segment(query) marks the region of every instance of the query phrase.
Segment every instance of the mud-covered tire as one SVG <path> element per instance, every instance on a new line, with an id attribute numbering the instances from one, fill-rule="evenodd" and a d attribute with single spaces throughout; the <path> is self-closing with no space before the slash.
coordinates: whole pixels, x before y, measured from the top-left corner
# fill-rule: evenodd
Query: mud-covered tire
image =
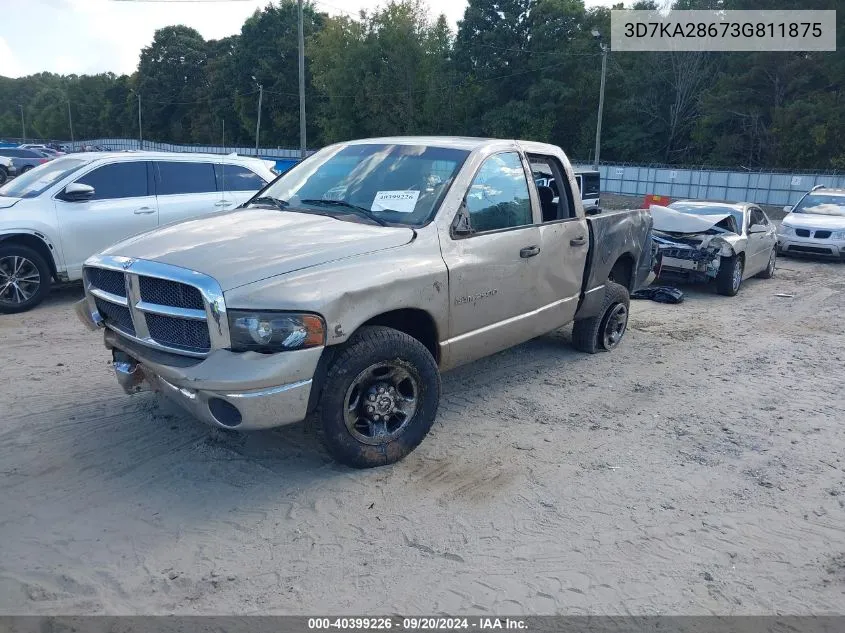
<path id="1" fill-rule="evenodd" d="M 50 267 L 41 255 L 31 248 L 18 244 L 6 244 L 0 241 L 0 314 L 7 314 L 24 312 L 33 308 L 42 302 L 49 293 L 52 281 Z M 30 277 L 36 270 L 38 275 L 38 285 L 37 290 L 31 282 L 22 286 L 25 291 L 31 292 L 31 296 L 21 301 L 22 295 L 14 293 L 6 284 L 11 278 L 7 273 L 16 265 L 16 261 L 21 262 L 21 266 L 25 267 L 21 277 Z"/>
<path id="2" fill-rule="evenodd" d="M 742 283 L 742 279 L 744 271 L 744 258 L 738 255 L 727 257 L 721 257 L 719 270 L 717 274 L 716 281 L 717 290 L 719 294 L 732 297 L 738 293 Z"/>
<path id="3" fill-rule="evenodd" d="M 331 364 L 324 383 L 317 413 L 319 434 L 326 449 L 333 458 L 346 465 L 357 468 L 366 468 L 386 465 L 399 461 L 418 446 L 429 432 L 436 415 L 440 397 L 441 379 L 436 361 L 424 345 L 409 335 L 389 327 L 374 326 L 362 328 L 352 336 Z M 413 413 L 395 432 L 395 436 L 372 437 L 368 443 L 362 432 L 347 424 L 347 412 L 353 410 L 354 392 L 359 389 L 358 396 L 365 406 L 367 390 L 358 386 L 362 376 L 380 369 L 384 366 L 405 372 L 416 393 Z"/>
<path id="4" fill-rule="evenodd" d="M 770 279 L 774 277 L 774 272 L 776 264 L 777 252 L 777 247 L 774 247 L 770 253 L 770 257 L 768 261 L 767 266 L 764 270 L 757 274 L 757 277 L 763 279 Z"/>
<path id="5" fill-rule="evenodd" d="M 627 328 L 627 319 L 630 300 L 628 290 L 623 286 L 609 280 L 606 285 L 604 300 L 599 314 L 594 317 L 574 321 L 572 335 L 572 343 L 574 348 L 580 351 L 592 354 L 601 351 L 610 351 L 617 347 Z M 624 311 L 624 321 L 621 325 L 621 330 L 615 342 L 608 343 L 605 334 L 611 318 L 615 318 L 616 312 Z"/>

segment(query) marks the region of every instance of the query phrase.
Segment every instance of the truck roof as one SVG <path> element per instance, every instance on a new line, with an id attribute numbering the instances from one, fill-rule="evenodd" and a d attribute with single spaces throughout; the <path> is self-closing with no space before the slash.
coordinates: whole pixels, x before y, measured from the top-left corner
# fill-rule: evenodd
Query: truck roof
<path id="1" fill-rule="evenodd" d="M 345 143 L 349 145 L 376 144 L 422 145 L 460 149 L 472 151 L 487 145 L 491 145 L 511 141 L 524 145 L 530 151 L 536 151 L 539 147 L 556 148 L 556 146 L 529 141 L 514 139 L 505 139 L 474 137 L 444 136 L 394 136 L 353 140 Z"/>

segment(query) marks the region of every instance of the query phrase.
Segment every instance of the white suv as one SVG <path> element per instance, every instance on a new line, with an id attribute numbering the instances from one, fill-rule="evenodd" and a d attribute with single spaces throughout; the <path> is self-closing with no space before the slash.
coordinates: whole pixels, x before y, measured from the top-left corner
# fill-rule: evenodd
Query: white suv
<path id="1" fill-rule="evenodd" d="M 249 157 L 186 153 L 130 152 L 78 154 L 60 157 L 36 168 L 0 187 L 0 313 L 22 312 L 40 303 L 46 295 L 53 280 L 68 281 L 81 279 L 84 259 L 116 242 L 162 225 L 206 214 L 233 209 L 246 201 L 275 177 L 273 162 Z"/>

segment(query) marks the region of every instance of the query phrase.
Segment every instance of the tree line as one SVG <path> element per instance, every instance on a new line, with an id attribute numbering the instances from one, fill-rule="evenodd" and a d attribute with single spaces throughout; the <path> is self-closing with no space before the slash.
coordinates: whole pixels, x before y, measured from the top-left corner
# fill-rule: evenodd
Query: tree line
<path id="1" fill-rule="evenodd" d="M 378 11 L 330 16 L 305 2 L 307 134 L 310 149 L 344 139 L 401 134 L 467 135 L 530 139 L 556 143 L 577 159 L 590 160 L 595 138 L 602 48 L 591 32 L 597 30 L 609 46 L 610 14 L 607 8 L 585 8 L 582 0 L 471 0 L 454 33 L 444 16 L 432 16 L 423 0 L 388 0 Z M 845 169 L 845 41 L 845 0 L 675 0 L 674 9 L 837 9 L 838 52 L 677 53 L 608 53 L 601 158 L 608 161 L 808 169 Z M 137 137 L 139 95 L 144 140 L 185 143 L 250 146 L 254 144 L 260 84 L 263 88 L 260 146 L 299 147 L 297 0 L 278 0 L 248 18 L 237 35 L 208 42 L 194 29 L 179 24 L 158 30 L 151 44 L 142 50 L 134 74 L 61 75 L 43 73 L 15 79 L 0 77 L 0 137 L 20 137 L 22 105 L 29 138 L 69 139 L 71 118 L 74 138 Z M 636 3 L 630 8 L 655 9 L 656 4 L 650 0 Z"/>

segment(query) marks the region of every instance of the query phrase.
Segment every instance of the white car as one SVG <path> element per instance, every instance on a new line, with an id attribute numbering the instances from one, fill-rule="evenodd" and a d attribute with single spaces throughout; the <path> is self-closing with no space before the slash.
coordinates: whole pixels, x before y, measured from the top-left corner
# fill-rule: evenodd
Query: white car
<path id="1" fill-rule="evenodd" d="M 40 303 L 46 295 L 53 280 L 68 281 L 81 279 L 84 259 L 116 242 L 163 225 L 211 213 L 233 209 L 246 201 L 275 177 L 273 161 L 230 155 L 182 153 L 137 152 L 133 153 L 94 153 L 63 156 L 35 168 L 0 187 L 0 313 L 22 312 Z"/>
<path id="2" fill-rule="evenodd" d="M 17 172 L 15 165 L 10 158 L 4 156 L 0 156 L 0 186 L 6 183 L 8 179 L 15 176 Z"/>
<path id="3" fill-rule="evenodd" d="M 802 197 L 794 207 L 784 207 L 787 214 L 778 230 L 778 249 L 783 254 L 805 254 L 839 258 L 845 257 L 845 189 L 835 189 L 818 186 Z"/>

